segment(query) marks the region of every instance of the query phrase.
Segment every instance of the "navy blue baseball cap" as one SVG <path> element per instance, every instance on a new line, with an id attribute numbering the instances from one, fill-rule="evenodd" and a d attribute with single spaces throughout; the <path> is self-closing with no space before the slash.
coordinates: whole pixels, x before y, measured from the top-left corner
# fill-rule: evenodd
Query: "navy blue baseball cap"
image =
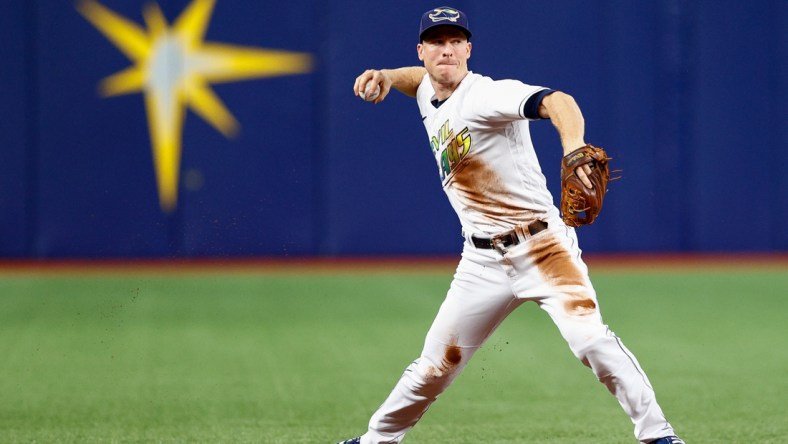
<path id="1" fill-rule="evenodd" d="M 424 33 L 435 27 L 447 25 L 456 27 L 463 31 L 469 40 L 472 34 L 468 26 L 468 20 L 466 14 L 455 8 L 447 6 L 442 6 L 428 11 L 423 14 L 421 21 L 419 35 L 420 40 L 423 40 Z"/>

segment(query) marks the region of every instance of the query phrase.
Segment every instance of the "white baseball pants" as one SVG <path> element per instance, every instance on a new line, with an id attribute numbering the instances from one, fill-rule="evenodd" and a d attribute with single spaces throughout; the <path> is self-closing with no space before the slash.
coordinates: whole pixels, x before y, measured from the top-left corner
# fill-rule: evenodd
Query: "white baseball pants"
<path id="1" fill-rule="evenodd" d="M 399 443 L 441 393 L 447 388 L 502 321 L 523 302 L 534 301 L 549 314 L 576 357 L 593 371 L 597 377 L 617 399 L 634 424 L 635 436 L 641 443 L 674 434 L 658 403 L 648 378 L 633 355 L 602 320 L 596 295 L 583 262 L 574 229 L 568 227 L 559 219 L 550 219 L 548 229 L 531 236 L 518 232 L 521 242 L 507 249 L 493 250 L 478 249 L 467 241 L 449 291 L 427 335 L 422 353 L 405 371 L 389 396 L 371 418 L 368 431 L 361 439 L 361 444 L 384 443 Z"/>

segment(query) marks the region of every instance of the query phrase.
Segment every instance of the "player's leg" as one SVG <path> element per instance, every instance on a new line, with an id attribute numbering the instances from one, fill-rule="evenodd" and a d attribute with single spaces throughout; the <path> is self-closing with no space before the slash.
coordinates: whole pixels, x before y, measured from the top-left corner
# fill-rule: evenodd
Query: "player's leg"
<path id="1" fill-rule="evenodd" d="M 368 431 L 361 439 L 361 444 L 380 443 L 399 443 L 404 437 L 405 433 L 413 427 L 432 403 L 451 383 L 460 373 L 473 355 L 505 317 L 520 303 L 512 294 L 505 276 L 497 265 L 491 252 L 468 251 L 474 247 L 467 247 L 446 297 L 427 335 L 422 353 L 418 359 L 408 366 L 389 396 L 371 418 Z"/>
<path id="2" fill-rule="evenodd" d="M 654 390 L 647 376 L 634 355 L 612 331 L 594 314 L 573 314 L 566 310 L 567 300 L 561 297 L 543 299 L 540 306 L 549 313 L 573 352 L 582 363 L 591 368 L 597 377 L 617 399 L 623 409 L 629 416 L 635 426 L 635 437 L 644 442 L 649 442 L 655 439 L 673 434 L 673 430 L 657 402 Z"/>
<path id="3" fill-rule="evenodd" d="M 591 368 L 597 377 L 617 399 L 634 424 L 636 437 L 645 443 L 674 433 L 656 400 L 654 391 L 645 373 L 635 357 L 615 334 L 603 323 L 596 294 L 590 281 L 586 266 L 580 258 L 580 253 L 574 231 L 560 225 L 545 235 L 533 238 L 524 253 L 519 258 L 513 258 L 525 277 L 516 283 L 515 292 L 520 296 L 533 297 L 551 317 L 574 354 L 587 366 Z"/>

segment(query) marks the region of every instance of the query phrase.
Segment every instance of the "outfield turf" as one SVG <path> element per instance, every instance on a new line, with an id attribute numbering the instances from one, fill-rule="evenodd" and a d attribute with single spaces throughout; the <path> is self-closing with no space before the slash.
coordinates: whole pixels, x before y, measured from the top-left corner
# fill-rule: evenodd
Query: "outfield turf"
<path id="1" fill-rule="evenodd" d="M 168 272 L 151 269 L 61 273 L 0 271 L 0 443 L 109 443 L 113 442 L 266 443 L 330 443 L 362 433 L 370 414 L 381 403 L 405 367 L 419 352 L 424 335 L 449 285 L 452 269 L 434 266 L 421 271 L 339 268 L 331 272 L 281 269 L 260 273 L 222 269 L 190 269 Z M 687 270 L 628 267 L 621 272 L 610 266 L 592 273 L 605 320 L 638 357 L 656 388 L 659 400 L 678 432 L 690 443 L 788 443 L 788 328 L 784 319 L 788 303 L 788 269 L 753 267 Z M 408 443 L 634 443 L 630 423 L 614 399 L 572 355 L 547 317 L 533 304 L 525 304 L 509 318 L 406 439 Z"/>

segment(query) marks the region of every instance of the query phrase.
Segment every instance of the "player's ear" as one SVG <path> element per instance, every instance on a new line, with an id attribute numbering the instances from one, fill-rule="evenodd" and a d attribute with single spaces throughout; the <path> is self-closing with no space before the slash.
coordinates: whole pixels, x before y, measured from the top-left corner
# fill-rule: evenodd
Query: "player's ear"
<path id="1" fill-rule="evenodd" d="M 469 41 L 467 42 L 468 48 L 468 59 L 470 58 L 471 54 L 472 47 L 472 43 Z"/>
<path id="2" fill-rule="evenodd" d="M 417 52 L 419 60 L 422 61 L 424 60 L 423 55 L 423 46 L 420 42 L 418 45 L 417 43 Z"/>

